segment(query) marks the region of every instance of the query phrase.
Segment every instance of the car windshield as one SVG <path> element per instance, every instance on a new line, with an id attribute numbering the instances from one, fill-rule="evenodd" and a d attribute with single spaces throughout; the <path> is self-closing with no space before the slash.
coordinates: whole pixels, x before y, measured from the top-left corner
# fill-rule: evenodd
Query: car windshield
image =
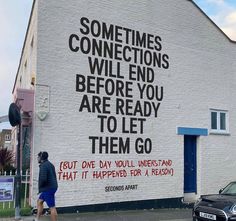
<path id="1" fill-rule="evenodd" d="M 231 194 L 229 195 L 233 194 L 231 195 L 236 194 L 236 182 L 232 182 L 234 183 L 231 183 L 225 187 L 221 193 L 222 194 L 228 194 L 226 195 Z"/>

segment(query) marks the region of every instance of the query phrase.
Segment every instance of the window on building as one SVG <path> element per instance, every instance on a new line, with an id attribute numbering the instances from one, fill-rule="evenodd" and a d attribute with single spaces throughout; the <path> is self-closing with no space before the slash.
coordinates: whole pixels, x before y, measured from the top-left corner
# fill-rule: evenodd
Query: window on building
<path id="1" fill-rule="evenodd" d="M 9 134 L 6 134 L 5 136 L 5 140 L 8 141 L 12 140 L 11 139 Z"/>
<path id="2" fill-rule="evenodd" d="M 211 114 L 211 132 L 222 133 L 229 133 L 228 122 L 228 111 L 222 110 L 218 110 L 212 109 L 210 110 Z"/>
<path id="3" fill-rule="evenodd" d="M 34 44 L 34 37 L 32 37 L 31 44 L 31 48 L 33 48 Z"/>

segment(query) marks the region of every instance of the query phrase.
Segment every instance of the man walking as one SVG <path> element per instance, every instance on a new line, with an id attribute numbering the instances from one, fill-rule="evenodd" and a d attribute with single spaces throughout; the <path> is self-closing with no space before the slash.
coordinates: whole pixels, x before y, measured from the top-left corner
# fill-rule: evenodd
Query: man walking
<path id="1" fill-rule="evenodd" d="M 43 209 L 43 203 L 46 202 L 50 210 L 51 217 L 51 221 L 56 221 L 57 219 L 57 211 L 55 205 L 55 194 L 57 190 L 58 186 L 55 169 L 54 165 L 49 161 L 48 160 L 48 153 L 46 152 L 41 152 L 39 153 L 38 153 L 39 173 L 38 185 L 39 197 L 37 203 L 37 215 L 35 219 L 35 221 L 39 221 L 40 216 L 42 215 Z"/>

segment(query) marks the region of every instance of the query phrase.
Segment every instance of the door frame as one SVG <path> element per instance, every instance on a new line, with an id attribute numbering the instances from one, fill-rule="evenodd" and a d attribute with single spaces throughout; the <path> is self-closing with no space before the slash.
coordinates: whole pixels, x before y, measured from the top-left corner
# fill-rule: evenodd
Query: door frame
<path id="1" fill-rule="evenodd" d="M 198 154 L 197 155 L 198 149 L 199 149 L 197 140 L 199 136 L 208 136 L 208 129 L 204 128 L 197 128 L 181 127 L 177 127 L 177 134 L 179 135 L 188 136 L 186 135 L 192 136 L 196 136 L 196 192 L 192 192 L 195 193 L 197 193 L 197 187 L 198 179 L 197 170 Z M 184 138 L 183 140 L 183 163 L 184 161 Z M 183 181 L 183 194 L 184 192 L 184 180 Z M 184 170 L 184 166 L 183 165 L 183 170 Z M 183 172 L 184 175 L 184 171 Z M 184 176 L 182 177 L 184 178 Z"/>

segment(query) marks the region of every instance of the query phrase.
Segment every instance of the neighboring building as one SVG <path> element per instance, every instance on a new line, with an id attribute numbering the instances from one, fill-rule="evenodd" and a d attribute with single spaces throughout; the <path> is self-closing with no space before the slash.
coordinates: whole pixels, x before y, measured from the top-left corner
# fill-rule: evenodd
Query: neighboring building
<path id="1" fill-rule="evenodd" d="M 236 128 L 235 98 L 236 94 L 236 51 L 235 42 L 231 40 L 190 0 L 119 0 L 105 0 L 97 1 L 91 0 L 47 1 L 39 0 L 34 3 L 13 91 L 15 101 L 21 108 L 23 115 L 23 126 L 27 127 L 28 139 L 31 157 L 31 205 L 36 205 L 38 169 L 37 152 L 48 151 L 51 160 L 56 168 L 59 184 L 57 195 L 57 206 L 73 210 L 100 210 L 168 207 L 177 207 L 182 205 L 181 200 L 193 200 L 201 194 L 215 193 L 231 180 L 235 180 Z"/>
<path id="2" fill-rule="evenodd" d="M 3 129 L 0 133 L 0 148 L 6 148 L 10 150 L 12 150 L 11 143 L 11 130 L 9 129 Z"/>

